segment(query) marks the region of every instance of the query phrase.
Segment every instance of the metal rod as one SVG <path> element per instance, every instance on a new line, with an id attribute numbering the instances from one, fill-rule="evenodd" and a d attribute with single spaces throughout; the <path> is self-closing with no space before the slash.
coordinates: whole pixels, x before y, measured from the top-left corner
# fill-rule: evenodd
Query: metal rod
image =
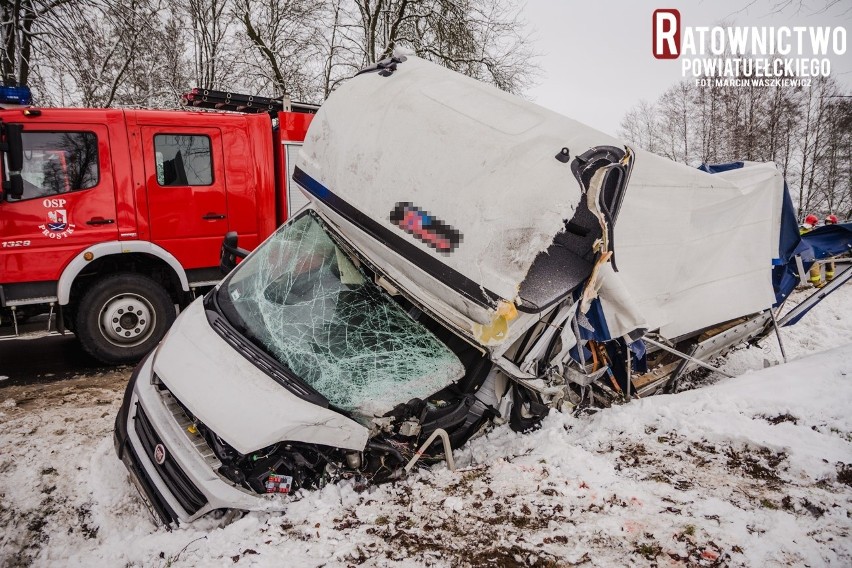
<path id="1" fill-rule="evenodd" d="M 803 263 L 802 259 L 800 255 L 795 255 L 795 261 L 799 278 L 799 285 L 806 285 L 808 282 L 808 277 L 804 269 Z"/>
<path id="2" fill-rule="evenodd" d="M 579 326 L 576 315 L 575 315 L 571 322 L 572 326 L 576 339 L 576 345 L 578 353 L 580 360 L 581 367 L 584 373 L 587 373 L 586 366 L 585 356 L 584 352 L 584 348 L 581 341 Z"/>
<path id="3" fill-rule="evenodd" d="M 780 331 L 774 312 L 771 307 L 769 310 L 774 329 L 776 334 L 779 346 L 784 362 L 787 363 L 787 358 Z"/>
<path id="4" fill-rule="evenodd" d="M 651 339 L 645 336 L 644 341 L 696 364 L 697 365 L 708 370 L 718 373 L 728 378 L 733 378 L 733 376 L 710 365 L 696 358 L 686 354 L 664 344 Z"/>
<path id="5" fill-rule="evenodd" d="M 628 402 L 631 400 L 632 372 L 632 352 L 629 345 L 625 339 L 626 355 L 626 398 Z"/>
<path id="6" fill-rule="evenodd" d="M 14 327 L 14 333 L 16 337 L 19 335 L 17 318 L 16 315 L 16 306 L 12 306 L 11 308 L 12 316 Z"/>
<path id="7" fill-rule="evenodd" d="M 50 332 L 52 317 L 53 319 L 54 307 L 54 302 L 50 302 L 50 309 L 48 317 L 47 326 L 47 332 L 49 333 Z"/>
<path id="8" fill-rule="evenodd" d="M 808 297 L 778 319 L 778 325 L 782 327 L 787 326 L 791 320 L 800 317 L 832 292 L 852 279 L 852 266 L 836 275 L 834 279 L 824 286 L 813 291 Z"/>
<path id="9" fill-rule="evenodd" d="M 422 456 L 426 449 L 429 447 L 436 437 L 440 436 L 442 440 L 445 458 L 450 471 L 455 471 L 455 466 L 453 457 L 451 444 L 447 433 L 443 428 L 438 428 L 430 435 L 424 443 L 407 464 L 404 469 L 406 473 L 409 473 L 416 463 Z"/>

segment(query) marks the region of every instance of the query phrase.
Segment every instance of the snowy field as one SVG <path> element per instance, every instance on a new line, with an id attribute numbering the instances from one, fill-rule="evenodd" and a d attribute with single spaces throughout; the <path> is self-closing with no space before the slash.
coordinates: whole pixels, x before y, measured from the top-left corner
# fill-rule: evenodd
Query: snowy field
<path id="1" fill-rule="evenodd" d="M 347 484 L 298 495 L 285 514 L 250 514 L 224 527 L 209 519 L 169 532 L 154 526 L 112 448 L 112 425 L 129 372 L 121 371 L 50 384 L 2 388 L 0 396 L 0 566 L 457 566 L 461 565 L 610 566 L 681 566 L 852 565 L 852 286 L 843 287 L 783 336 L 791 364 L 775 366 L 780 357 L 774 337 L 727 356 L 722 368 L 738 377 L 711 384 L 712 376 L 693 380 L 687 393 L 649 398 L 580 418 L 553 413 L 535 433 L 519 435 L 502 426 L 456 451 L 456 462 L 467 470 L 453 474 L 440 465 L 401 482 L 358 494 Z"/>

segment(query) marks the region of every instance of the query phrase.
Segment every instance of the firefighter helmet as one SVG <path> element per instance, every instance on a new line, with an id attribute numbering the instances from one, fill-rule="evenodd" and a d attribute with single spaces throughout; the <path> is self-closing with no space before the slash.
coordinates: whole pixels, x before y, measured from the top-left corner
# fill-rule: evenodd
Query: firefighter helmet
<path id="1" fill-rule="evenodd" d="M 812 227 L 816 226 L 819 220 L 817 216 L 813 214 L 808 214 L 810 215 L 807 215 L 804 221 L 804 225 L 808 228 L 812 228 Z"/>
<path id="2" fill-rule="evenodd" d="M 826 225 L 833 224 L 837 224 L 838 222 L 838 218 L 835 214 L 831 214 L 826 217 L 824 221 Z"/>

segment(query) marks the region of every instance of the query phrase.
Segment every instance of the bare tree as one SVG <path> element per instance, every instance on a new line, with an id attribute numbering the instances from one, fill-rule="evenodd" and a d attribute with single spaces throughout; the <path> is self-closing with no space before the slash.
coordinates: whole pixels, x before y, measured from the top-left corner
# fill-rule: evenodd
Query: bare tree
<path id="1" fill-rule="evenodd" d="M 95 106 L 131 105 L 173 106 L 180 93 L 193 86 L 270 95 L 288 94 L 298 101 L 321 102 L 338 84 L 399 47 L 511 92 L 521 92 L 537 75 L 530 41 L 517 7 L 507 0 L 201 0 L 176 4 L 165 0 L 0 0 L 0 29 L 4 51 L 0 55 L 0 71 L 14 81 L 31 83 L 40 103 Z"/>
<path id="2" fill-rule="evenodd" d="M 0 59 L 0 70 L 3 81 L 24 85 L 28 83 L 33 61 L 34 44 L 39 43 L 39 36 L 44 34 L 46 30 L 53 30 L 63 27 L 62 9 L 81 4 L 78 0 L 0 0 L 0 39 L 3 49 Z"/>
<path id="3" fill-rule="evenodd" d="M 234 70 L 232 56 L 228 49 L 233 45 L 231 33 L 233 21 L 233 11 L 230 4 L 231 0 L 189 0 L 185 4 L 193 34 L 195 77 L 196 86 L 207 89 L 223 87 Z"/>
<path id="4" fill-rule="evenodd" d="M 653 103 L 641 99 L 638 104 L 626 114 L 621 123 L 621 135 L 645 150 L 656 153 L 660 152 L 659 146 L 660 138 L 658 119 L 659 112 Z"/>
<path id="5" fill-rule="evenodd" d="M 823 97 L 821 101 L 825 108 L 823 124 L 822 144 L 815 143 L 809 170 L 810 194 L 811 203 L 815 203 L 823 211 L 842 214 L 847 217 L 852 216 L 852 185 L 850 181 L 852 170 L 849 160 L 852 149 L 852 103 L 848 98 L 838 96 L 832 88 Z"/>
<path id="6" fill-rule="evenodd" d="M 318 100 L 322 99 L 321 73 L 315 62 L 320 59 L 321 31 L 328 16 L 328 9 L 324 4 L 309 0 L 236 0 L 235 15 L 241 24 L 241 35 L 249 46 L 242 60 L 253 77 L 260 81 L 259 90 L 275 95 L 288 94 L 299 100 Z"/>
<path id="7" fill-rule="evenodd" d="M 345 57 L 346 53 L 351 55 L 353 42 L 349 41 L 344 29 L 345 23 L 345 12 L 342 4 L 343 0 L 330 0 L 328 33 L 320 35 L 320 45 L 324 62 L 322 72 L 322 99 L 326 98 L 337 86 L 341 81 L 357 72 L 357 68 L 353 63 L 352 58 Z"/>
<path id="8" fill-rule="evenodd" d="M 802 143 L 801 150 L 801 164 L 799 174 L 799 212 L 813 209 L 820 205 L 818 182 L 827 140 L 826 131 L 830 124 L 830 118 L 828 114 L 831 99 L 838 94 L 836 81 L 819 78 L 814 81 L 815 87 L 807 90 L 807 96 L 802 100 L 806 107 L 803 120 L 800 126 Z"/>
<path id="9" fill-rule="evenodd" d="M 67 10 L 62 13 L 62 25 L 43 31 L 43 40 L 35 48 L 41 62 L 36 70 L 33 83 L 45 103 L 63 103 L 70 100 L 85 106 L 106 107 L 117 105 L 147 105 L 165 106 L 177 104 L 178 83 L 186 83 L 186 62 L 180 59 L 183 23 L 169 13 L 167 0 L 90 0 L 85 10 Z M 163 50 L 162 45 L 173 45 L 174 51 Z"/>
<path id="10" fill-rule="evenodd" d="M 306 0 L 235 0 L 235 16 L 241 23 L 240 39 L 254 57 L 242 59 L 255 85 L 278 94 L 287 93 L 304 100 L 322 100 L 342 81 L 366 66 L 388 56 L 397 48 L 408 50 L 445 66 L 512 92 L 521 92 L 535 78 L 538 68 L 534 62 L 530 40 L 517 10 L 508 0 L 329 0 L 319 3 Z"/>
<path id="11" fill-rule="evenodd" d="M 357 42 L 361 52 L 362 64 L 367 65 L 388 56 L 398 47 L 409 49 L 418 55 L 477 79 L 491 83 L 506 91 L 520 93 L 532 83 L 538 72 L 529 36 L 517 6 L 505 0 L 355 0 L 357 18 L 351 26 L 358 29 L 360 37 Z"/>
<path id="12" fill-rule="evenodd" d="M 659 125 L 656 134 L 656 148 L 659 153 L 670 159 L 687 163 L 691 162 L 692 139 L 694 125 L 689 113 L 693 112 L 692 103 L 695 94 L 688 82 L 684 81 L 668 89 L 659 99 L 655 105 L 659 113 L 656 121 Z"/>
<path id="13" fill-rule="evenodd" d="M 693 165 L 741 160 L 776 161 L 791 186 L 801 217 L 808 213 L 852 215 L 852 105 L 834 79 L 817 78 L 809 88 L 783 86 L 768 88 L 758 85 L 730 87 L 714 85 L 700 87 L 683 81 L 669 89 L 653 104 L 641 101 L 626 114 L 622 122 L 620 134 L 637 145 L 675 160 Z"/>

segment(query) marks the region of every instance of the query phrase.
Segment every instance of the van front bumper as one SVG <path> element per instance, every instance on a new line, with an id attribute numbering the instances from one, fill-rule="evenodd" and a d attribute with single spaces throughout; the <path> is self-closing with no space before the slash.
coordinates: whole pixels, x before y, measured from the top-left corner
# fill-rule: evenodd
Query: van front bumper
<path id="1" fill-rule="evenodd" d="M 132 395 L 141 370 L 151 361 L 152 357 L 150 353 L 134 370 L 127 386 L 122 403 L 116 418 L 114 432 L 114 446 L 119 459 L 123 462 L 129 473 L 132 481 L 152 514 L 167 526 L 177 523 L 178 518 L 175 512 L 156 490 L 152 480 L 140 462 L 139 458 L 128 438 L 128 424 Z"/>
<path id="2" fill-rule="evenodd" d="M 253 494 L 223 479 L 211 466 L 209 452 L 207 458 L 199 451 L 199 446 L 207 447 L 205 443 L 191 437 L 178 422 L 164 401 L 164 396 L 152 382 L 154 353 L 137 365 L 132 375 L 116 419 L 114 434 L 115 449 L 152 514 L 168 527 L 183 522 L 190 522 L 216 509 L 281 510 L 287 503 L 280 497 Z"/>

